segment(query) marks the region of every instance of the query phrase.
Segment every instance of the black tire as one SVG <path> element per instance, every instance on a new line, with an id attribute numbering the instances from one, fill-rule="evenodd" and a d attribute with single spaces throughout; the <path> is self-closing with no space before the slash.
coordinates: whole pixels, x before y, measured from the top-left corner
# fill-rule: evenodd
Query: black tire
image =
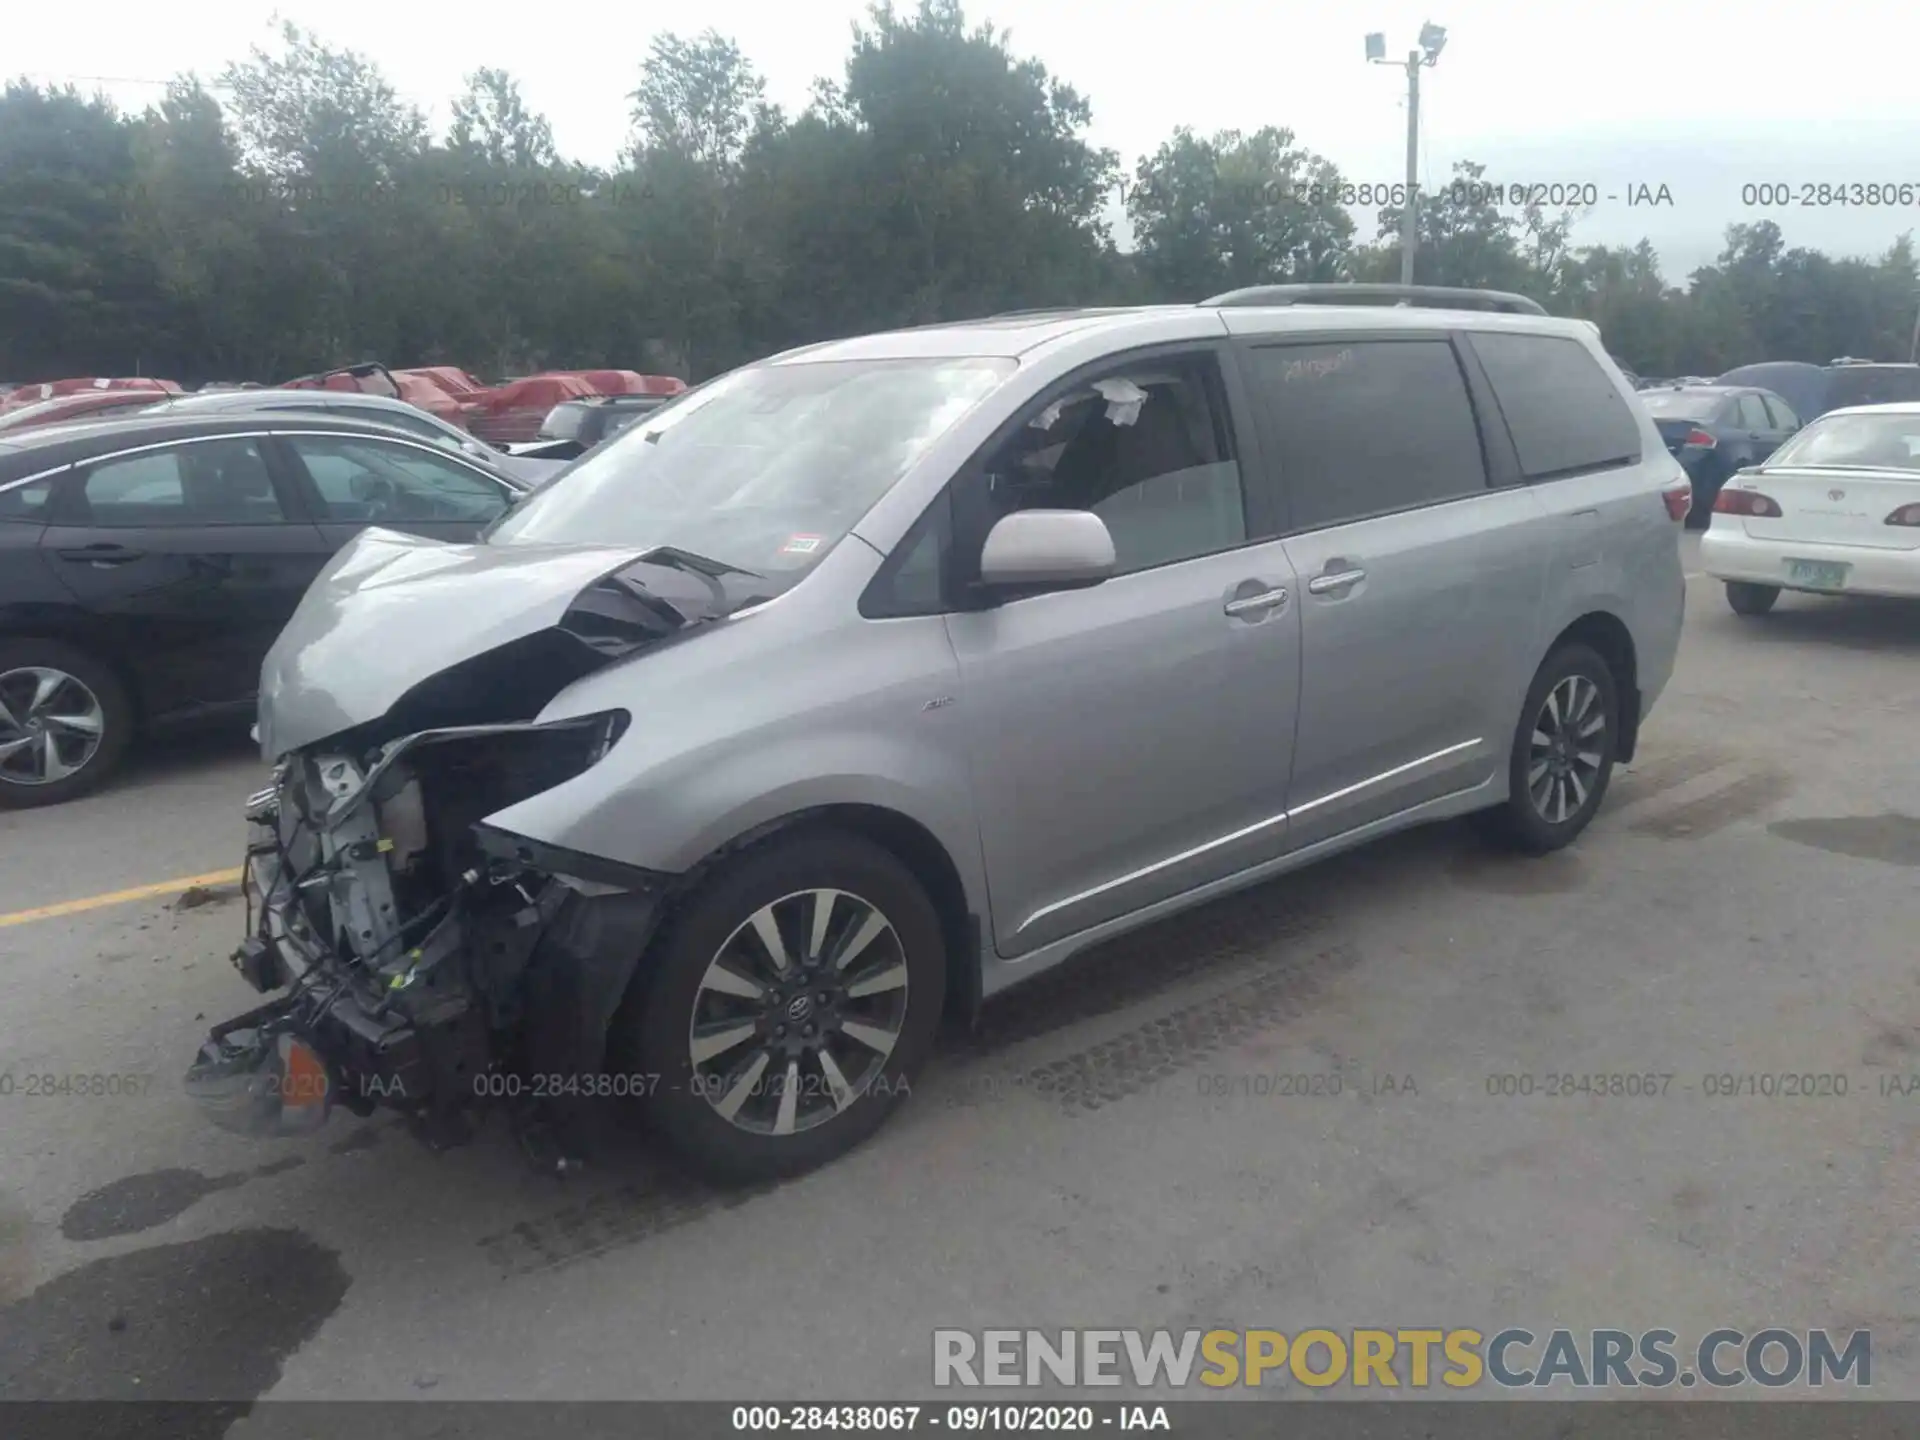
<path id="1" fill-rule="evenodd" d="M 615 1024 L 610 1050 L 650 1077 L 644 1116 L 680 1161 L 705 1179 L 743 1184 L 798 1174 L 836 1158 L 872 1134 L 909 1090 L 931 1050 L 939 1023 L 948 962 L 938 913 L 912 872 L 893 854 L 864 838 L 836 830 L 807 828 L 780 834 L 728 861 L 685 901 L 651 951 Z M 767 1027 L 792 1015 L 790 1003 L 752 1001 L 702 987 L 723 948 L 747 971 L 767 953 L 759 941 L 746 939 L 755 912 L 774 905 L 777 928 L 809 950 L 812 904 L 806 892 L 841 891 L 826 907 L 834 925 L 814 974 L 822 974 L 860 926 L 859 902 L 883 915 L 888 926 L 844 972 L 854 983 L 905 966 L 896 1037 L 886 1058 L 839 1033 L 833 1040 L 846 1064 L 833 1071 L 857 1093 L 842 1109 L 835 1101 L 818 1058 L 782 1072 L 778 1059 L 754 1073 L 760 1051 L 778 1044 Z M 720 1024 L 749 1023 L 762 1027 L 721 1065 L 736 1067 L 731 1078 L 698 1069 L 691 1055 L 696 1006 L 741 1007 Z M 811 1126 L 783 1134 L 745 1128 L 717 1108 L 743 1074 L 758 1074 L 738 1112 L 748 1123 L 778 1125 L 785 1076 L 799 1073 L 795 1107 L 812 1111 Z M 843 996 L 814 1014 L 837 1026 L 869 1003 L 895 1003 L 885 993 L 854 1001 Z M 863 1079 L 846 1072 L 857 1063 L 879 1066 Z"/>
<path id="2" fill-rule="evenodd" d="M 0 678 L 29 669 L 59 671 L 79 684 L 96 704 L 100 723 L 99 742 L 73 772 L 56 779 L 29 780 L 22 764 L 0 761 L 0 808 L 27 808 L 64 803 L 92 791 L 109 778 L 121 762 L 135 729 L 135 714 L 125 686 L 112 667 L 75 646 L 56 640 L 21 639 L 0 641 Z M 5 720 L 0 720 L 0 738 L 19 738 Z"/>
<path id="3" fill-rule="evenodd" d="M 1753 617 L 1766 615 L 1773 608 L 1781 593 L 1780 587 L 1747 582 L 1729 581 L 1725 584 L 1727 600 L 1733 611 L 1739 615 Z"/>
<path id="4" fill-rule="evenodd" d="M 1555 649 L 1542 665 L 1530 687 L 1515 729 L 1510 754 L 1508 800 L 1486 814 L 1493 837 L 1509 848 L 1536 855 L 1551 853 L 1571 843 L 1589 824 L 1604 800 L 1618 748 L 1619 704 L 1615 678 L 1606 660 L 1588 644 L 1572 642 Z M 1593 687 L 1595 701 L 1582 709 L 1579 724 L 1583 728 L 1596 706 L 1604 726 L 1597 735 L 1579 737 L 1589 748 L 1571 747 L 1571 753 L 1555 756 L 1545 777 L 1534 774 L 1538 763 L 1536 732 L 1553 735 L 1547 697 L 1579 703 L 1582 683 Z M 1579 756 L 1596 753 L 1599 762 L 1589 770 Z M 1545 779 L 1545 802 L 1539 795 Z M 1572 782 L 1560 777 L 1570 771 Z"/>

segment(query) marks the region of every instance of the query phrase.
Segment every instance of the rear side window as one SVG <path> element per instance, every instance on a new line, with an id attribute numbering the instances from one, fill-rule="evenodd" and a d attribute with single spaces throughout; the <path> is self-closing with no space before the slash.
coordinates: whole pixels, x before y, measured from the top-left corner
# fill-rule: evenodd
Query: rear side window
<path id="1" fill-rule="evenodd" d="M 1305 530 L 1458 498 L 1487 489 L 1484 455 L 1464 378 L 1449 340 L 1439 338 L 1264 346 L 1252 350 L 1254 385 L 1273 423 L 1281 481 L 1290 509 L 1289 528 Z"/>
<path id="2" fill-rule="evenodd" d="M 1747 394 L 1738 397 L 1737 408 L 1737 419 L 1739 424 L 1746 428 L 1756 430 L 1769 429 L 1770 421 L 1760 397 L 1754 394 Z"/>
<path id="3" fill-rule="evenodd" d="M 187 443 L 99 461 L 86 468 L 82 485 L 83 507 L 91 525 L 108 528 L 125 527 L 275 524 L 285 520 L 267 465 L 257 442 L 248 437 Z"/>
<path id="4" fill-rule="evenodd" d="M 1801 426 L 1797 416 L 1780 397 L 1772 395 L 1761 397 L 1772 419 L 1775 428 L 1783 430 L 1796 430 Z"/>
<path id="5" fill-rule="evenodd" d="M 1642 438 L 1637 422 L 1615 384 L 1581 343 L 1569 337 L 1508 333 L 1477 332 L 1470 341 L 1489 377 L 1525 478 L 1536 481 L 1637 462 L 1642 455 Z"/>

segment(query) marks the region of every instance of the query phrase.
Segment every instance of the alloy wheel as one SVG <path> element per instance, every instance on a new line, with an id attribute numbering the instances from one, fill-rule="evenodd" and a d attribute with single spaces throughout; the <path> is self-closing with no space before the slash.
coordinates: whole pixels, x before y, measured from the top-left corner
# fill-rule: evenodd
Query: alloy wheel
<path id="1" fill-rule="evenodd" d="M 1598 685 L 1584 674 L 1566 675 L 1549 690 L 1537 714 L 1529 745 L 1527 785 L 1535 812 L 1550 824 L 1563 824 L 1584 807 L 1601 773 L 1607 720 Z"/>
<path id="2" fill-rule="evenodd" d="M 106 727 L 102 704 L 91 688 L 74 676 L 55 667 L 36 666 L 0 671 L 0 780 L 21 785 L 45 785 L 64 779 L 82 769 L 97 755 Z"/>
<path id="3" fill-rule="evenodd" d="M 741 1130 L 780 1137 L 804 1131 L 833 1119 L 867 1092 L 897 1045 L 908 1009 L 908 971 L 905 952 L 893 924 L 876 906 L 851 892 L 824 888 L 795 892 L 761 907 L 733 931 L 711 959 L 696 991 L 688 1037 L 693 1085 L 719 1115 Z"/>

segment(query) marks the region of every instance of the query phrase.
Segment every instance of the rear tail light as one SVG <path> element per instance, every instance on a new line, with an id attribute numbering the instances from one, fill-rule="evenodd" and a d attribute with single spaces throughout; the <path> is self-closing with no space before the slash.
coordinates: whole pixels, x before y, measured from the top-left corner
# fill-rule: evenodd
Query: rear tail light
<path id="1" fill-rule="evenodd" d="M 1684 522 L 1691 510 L 1693 495 L 1691 482 L 1682 481 L 1670 486 L 1661 492 L 1669 518 L 1676 523 Z"/>
<path id="2" fill-rule="evenodd" d="M 1780 518 L 1783 513 L 1778 503 L 1769 497 L 1756 491 L 1746 490 L 1722 489 L 1716 497 L 1713 508 L 1716 513 L 1765 518 Z"/>
<path id="3" fill-rule="evenodd" d="M 1920 503 L 1910 503 L 1895 510 L 1887 517 L 1885 523 L 1889 525 L 1909 527 L 1920 527 Z"/>
<path id="4" fill-rule="evenodd" d="M 1683 439 L 1682 443 L 1684 448 L 1713 449 L 1717 444 L 1715 437 L 1707 432 L 1696 428 L 1689 431 Z"/>

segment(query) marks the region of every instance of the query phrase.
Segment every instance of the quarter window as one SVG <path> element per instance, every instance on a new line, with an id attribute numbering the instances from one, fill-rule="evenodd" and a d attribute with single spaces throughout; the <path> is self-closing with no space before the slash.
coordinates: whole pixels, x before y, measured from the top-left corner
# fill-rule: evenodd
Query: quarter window
<path id="1" fill-rule="evenodd" d="M 1543 480 L 1638 462 L 1644 445 L 1639 426 L 1620 391 L 1583 344 L 1567 336 L 1483 331 L 1471 334 L 1471 345 L 1487 373 L 1526 480 Z"/>
<path id="2" fill-rule="evenodd" d="M 1288 500 L 1290 528 L 1307 530 L 1482 493 L 1488 484 L 1481 442 L 1465 381 L 1450 342 L 1442 337 L 1264 346 L 1253 350 L 1254 381 L 1273 421 L 1280 479 Z"/>
<path id="3" fill-rule="evenodd" d="M 1211 357 L 1191 356 L 1141 362 L 1080 384 L 1045 404 L 1005 443 L 986 467 L 988 523 L 1020 510 L 1042 508 L 1091 510 L 1105 521 L 1114 541 L 1118 575 L 1236 548 L 1247 541 L 1241 474 L 1216 365 Z"/>
<path id="4" fill-rule="evenodd" d="M 235 438 L 195 442 L 97 462 L 86 469 L 79 493 L 86 524 L 104 528 L 270 524 L 286 520 L 262 452 L 255 439 Z"/>
<path id="5" fill-rule="evenodd" d="M 0 490 L 0 522 L 9 521 L 42 524 L 47 522 L 50 498 L 53 490 L 53 479 L 45 479 Z"/>

